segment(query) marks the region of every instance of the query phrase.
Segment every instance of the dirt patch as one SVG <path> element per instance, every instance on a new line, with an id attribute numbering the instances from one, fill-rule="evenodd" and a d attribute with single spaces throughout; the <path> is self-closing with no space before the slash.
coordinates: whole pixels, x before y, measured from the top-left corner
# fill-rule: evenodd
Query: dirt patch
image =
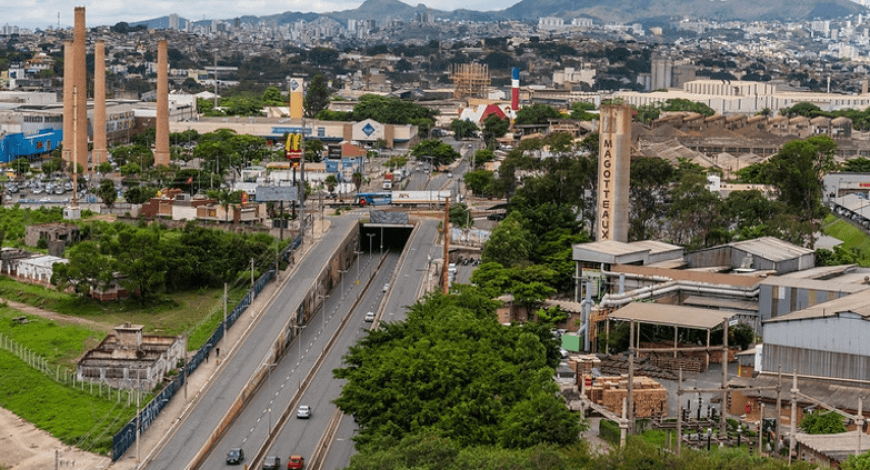
<path id="1" fill-rule="evenodd" d="M 15 470 L 40 470 L 56 468 L 55 461 L 59 459 L 61 468 L 93 469 L 93 470 L 106 468 L 111 462 L 110 458 L 86 452 L 64 444 L 46 432 L 41 430 L 7 410 L 0 407 L 0 467 Z"/>

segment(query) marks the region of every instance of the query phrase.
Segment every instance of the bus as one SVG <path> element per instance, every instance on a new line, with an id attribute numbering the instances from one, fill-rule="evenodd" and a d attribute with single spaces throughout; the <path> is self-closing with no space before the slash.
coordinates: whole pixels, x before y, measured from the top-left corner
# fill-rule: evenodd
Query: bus
<path id="1" fill-rule="evenodd" d="M 369 193 L 356 193 L 355 198 L 355 203 L 362 206 L 371 205 L 389 205 L 392 201 L 392 192 L 371 192 Z"/>

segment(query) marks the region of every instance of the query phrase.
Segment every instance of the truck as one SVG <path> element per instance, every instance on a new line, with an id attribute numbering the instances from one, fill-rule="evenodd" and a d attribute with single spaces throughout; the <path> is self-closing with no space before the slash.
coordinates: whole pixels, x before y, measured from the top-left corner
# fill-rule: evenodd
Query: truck
<path id="1" fill-rule="evenodd" d="M 389 190 L 393 188 L 394 181 L 394 177 L 393 173 L 389 172 L 384 175 L 384 177 L 382 186 L 384 190 Z"/>
<path id="2" fill-rule="evenodd" d="M 391 204 L 400 206 L 424 204 L 443 204 L 446 197 L 452 197 L 452 191 L 448 190 L 439 190 L 437 191 L 393 191 L 391 197 Z"/>
<path id="3" fill-rule="evenodd" d="M 443 204 L 446 197 L 452 197 L 452 191 L 448 190 L 432 191 L 400 191 L 396 190 L 391 192 L 355 193 L 354 202 L 360 206 L 381 205 L 406 206 L 414 206 L 422 204 Z"/>

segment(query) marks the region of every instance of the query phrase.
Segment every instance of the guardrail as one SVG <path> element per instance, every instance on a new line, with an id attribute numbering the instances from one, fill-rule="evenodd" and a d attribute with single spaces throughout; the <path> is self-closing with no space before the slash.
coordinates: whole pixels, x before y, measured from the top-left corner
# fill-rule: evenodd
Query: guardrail
<path id="1" fill-rule="evenodd" d="M 224 334 L 262 291 L 268 283 L 275 279 L 275 270 L 269 270 L 258 278 L 243 299 L 237 303 L 226 319 L 226 329 L 223 319 L 217 326 L 211 337 L 197 352 L 183 368 L 183 373 L 173 380 L 132 419 L 113 437 L 112 461 L 118 460 L 135 442 L 139 435 L 145 432 L 166 405 L 183 386 L 187 376 L 195 372 Z M 288 257 L 301 244 L 302 238 L 300 234 L 281 254 Z"/>

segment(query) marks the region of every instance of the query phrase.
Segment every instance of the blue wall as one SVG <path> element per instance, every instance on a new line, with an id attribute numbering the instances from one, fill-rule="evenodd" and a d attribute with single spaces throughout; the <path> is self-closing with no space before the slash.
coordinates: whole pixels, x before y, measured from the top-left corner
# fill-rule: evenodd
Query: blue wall
<path id="1" fill-rule="evenodd" d="M 46 129 L 38 133 L 29 135 L 20 134 L 10 134 L 0 141 L 0 162 L 7 163 L 21 157 L 32 157 L 48 153 L 58 148 L 62 142 L 63 134 L 63 130 L 51 129 Z"/>

